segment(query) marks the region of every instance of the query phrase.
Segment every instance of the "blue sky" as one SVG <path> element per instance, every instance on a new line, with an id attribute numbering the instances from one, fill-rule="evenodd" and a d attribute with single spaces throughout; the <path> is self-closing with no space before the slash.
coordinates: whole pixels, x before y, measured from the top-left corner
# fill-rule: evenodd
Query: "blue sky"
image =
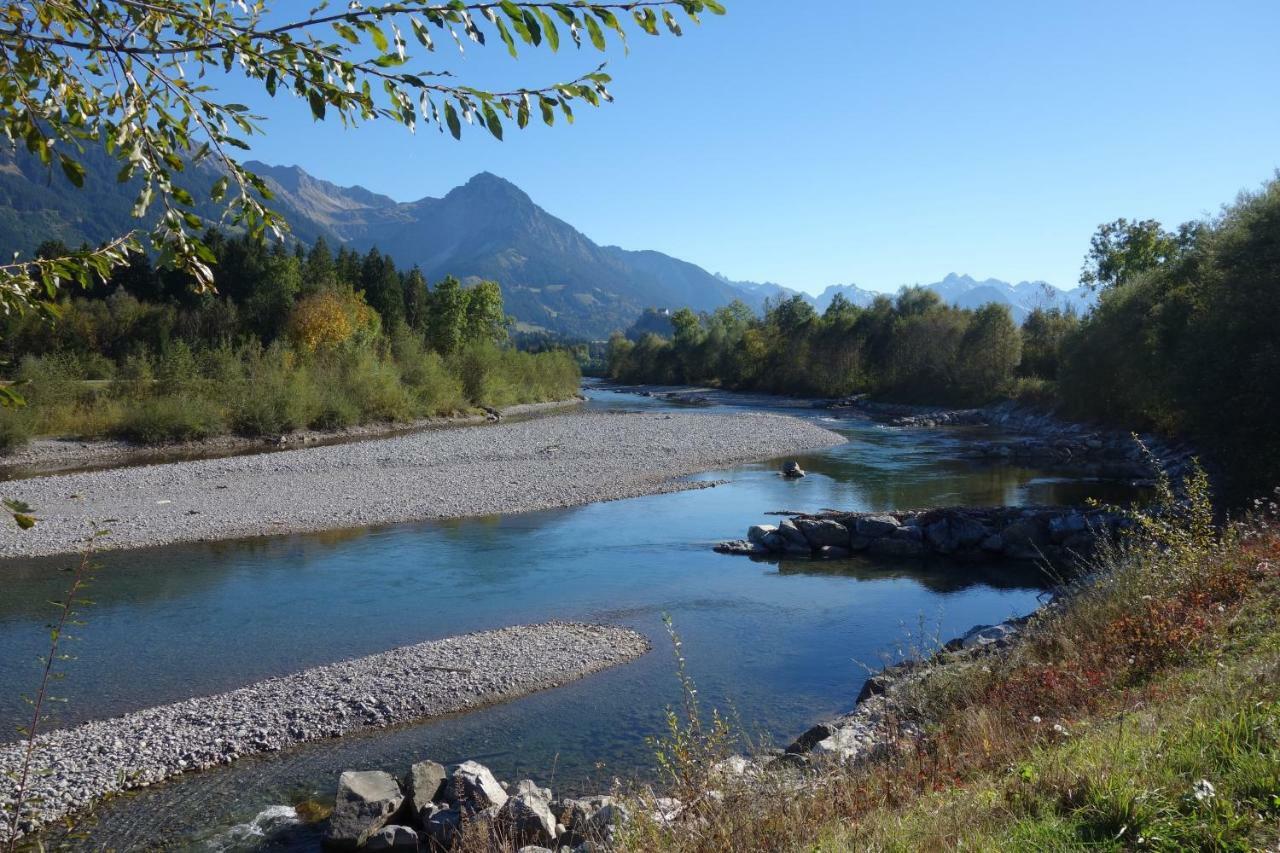
<path id="1" fill-rule="evenodd" d="M 268 135 L 255 141 L 253 157 L 277 164 L 294 164 L 337 184 L 358 184 L 401 200 L 442 194 L 481 170 L 515 181 L 544 207 L 600 242 L 663 251 L 739 279 L 768 280 L 811 291 L 849 281 L 880 290 L 938 280 L 950 270 L 1011 280 L 1038 279 L 1073 287 L 1089 237 L 1098 223 L 1121 216 L 1158 218 L 1170 224 L 1207 214 L 1272 176 L 1280 165 L 1280 4 L 1273 2 L 859 2 L 855 0 L 724 0 L 730 14 L 687 28 L 683 39 L 632 34 L 629 56 L 613 45 L 608 55 L 617 102 L 598 111 L 581 107 L 576 125 L 509 133 L 502 144 L 475 130 L 460 143 L 434 132 L 371 124 L 354 130 L 313 123 L 304 104 L 287 98 L 250 100 L 269 116 Z M 492 46 L 437 60 L 477 85 L 526 85 L 570 78 L 601 60 L 595 51 L 525 52 L 517 62 Z"/>

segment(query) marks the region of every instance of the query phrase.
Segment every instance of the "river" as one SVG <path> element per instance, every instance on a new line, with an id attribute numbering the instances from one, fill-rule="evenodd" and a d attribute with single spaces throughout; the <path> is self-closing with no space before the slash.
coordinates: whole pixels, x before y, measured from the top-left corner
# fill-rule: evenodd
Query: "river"
<path id="1" fill-rule="evenodd" d="M 865 558 L 823 564 L 803 560 L 759 561 L 716 555 L 710 546 L 781 510 L 910 508 L 946 504 L 1051 504 L 1126 497 L 1125 485 L 964 458 L 963 449 L 981 430 L 894 430 L 861 418 L 833 419 L 824 409 L 786 408 L 847 436 L 849 443 L 798 459 L 810 475 L 795 482 L 777 476 L 778 460 L 695 475 L 696 480 L 728 481 L 714 488 L 529 514 L 104 554 L 65 675 L 55 686 L 61 725 L 225 690 L 277 674 L 473 630 L 551 619 L 602 621 L 632 626 L 652 637 L 656 650 L 639 661 L 556 690 L 456 717 L 304 747 L 189 776 L 106 803 L 86 823 L 95 847 L 223 849 L 260 846 L 245 824 L 270 806 L 331 798 L 338 773 L 353 768 L 402 771 L 414 760 L 480 760 L 511 781 L 528 776 L 565 794 L 602 791 L 618 776 L 645 776 L 654 765 L 645 737 L 662 733 L 665 708 L 681 698 L 662 616 L 671 616 L 705 708 L 718 707 L 756 740 L 784 743 L 825 715 L 848 710 L 867 671 L 914 648 L 928 648 L 975 625 L 1028 613 L 1043 590 L 1039 574 L 1025 567 L 878 562 Z M 66 560 L 42 559 L 0 563 L 0 722 L 14 728 L 27 713 L 19 693 L 39 677 L 35 665 Z M 667 408 L 671 402 L 587 386 L 590 409 Z M 288 849 L 318 850 L 315 832 L 290 832 Z"/>

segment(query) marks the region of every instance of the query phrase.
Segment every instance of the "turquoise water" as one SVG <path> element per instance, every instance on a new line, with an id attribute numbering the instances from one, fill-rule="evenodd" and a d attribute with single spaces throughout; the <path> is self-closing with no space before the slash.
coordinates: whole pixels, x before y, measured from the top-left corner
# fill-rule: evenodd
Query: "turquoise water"
<path id="1" fill-rule="evenodd" d="M 830 421 L 821 410 L 796 410 L 848 436 L 848 444 L 799 458 L 811 476 L 792 482 L 776 476 L 777 461 L 697 475 L 696 479 L 729 481 L 715 488 L 530 514 L 214 544 L 187 545 L 103 556 L 87 617 L 58 693 L 68 699 L 60 720 L 65 724 L 235 687 L 276 674 L 472 630 L 557 618 L 606 621 L 633 626 L 651 636 L 657 650 L 640 661 L 560 689 L 458 717 L 306 747 L 191 776 L 105 805 L 93 819 L 95 843 L 118 847 L 221 843 L 224 831 L 274 804 L 329 797 L 338 772 L 355 766 L 400 771 L 415 759 L 482 760 L 504 778 L 531 777 L 570 793 L 605 788 L 615 775 L 645 774 L 652 765 L 644 737 L 660 733 L 665 706 L 680 699 L 662 614 L 672 617 L 705 705 L 728 711 L 754 737 L 787 742 L 819 717 L 848 709 L 867 671 L 909 647 L 1032 610 L 1042 589 L 1036 572 L 1002 566 L 960 567 L 943 563 L 761 562 L 713 554 L 709 546 L 780 510 L 904 508 L 940 504 L 1040 504 L 1124 496 L 1123 486 L 1011 466 L 982 466 L 962 458 L 966 432 L 890 430 L 862 420 Z M 14 695 L 38 675 L 30 661 L 39 651 L 51 598 L 58 598 L 61 560 L 0 563 L 0 722 L 17 724 L 26 710 Z M 659 400 L 591 389 L 591 408 L 632 408 L 668 406 Z M 289 844 L 307 850 L 316 841 L 304 833 Z"/>

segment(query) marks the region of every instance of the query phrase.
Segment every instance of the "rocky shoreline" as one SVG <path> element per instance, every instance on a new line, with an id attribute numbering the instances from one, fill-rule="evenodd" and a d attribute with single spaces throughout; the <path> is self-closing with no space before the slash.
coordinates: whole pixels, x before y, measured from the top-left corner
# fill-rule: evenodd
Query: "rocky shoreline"
<path id="1" fill-rule="evenodd" d="M 489 426 L 420 432 L 391 438 L 273 453 L 88 472 L 14 481 L 4 496 L 30 503 L 40 521 L 31 531 L 0 527 L 0 559 L 77 552 L 94 526 L 105 524 L 112 532 L 95 544 L 103 550 L 359 527 L 400 522 L 524 512 L 706 487 L 715 484 L 684 479 L 695 472 L 844 443 L 844 437 L 801 419 L 771 414 L 654 413 L 581 412 Z"/>
<path id="2" fill-rule="evenodd" d="M 855 763 L 880 757 L 897 742 L 918 737 L 921 733 L 913 722 L 904 702 L 904 694 L 928 672 L 944 666 L 963 666 L 1006 648 L 1017 641 L 1024 627 L 1031 617 L 1027 616 L 995 625 L 979 625 L 947 643 L 928 660 L 909 659 L 885 668 L 865 681 L 851 711 L 833 719 L 816 724 L 789 745 L 780 761 L 789 766 L 807 767 L 827 761 Z"/>
<path id="3" fill-rule="evenodd" d="M 1197 453 L 1189 444 L 1148 433 L 1139 434 L 1137 442 L 1133 433 L 1106 427 L 1063 420 L 1043 411 L 1010 401 L 979 408 L 952 409 L 884 403 L 869 400 L 863 395 L 830 402 L 829 408 L 834 411 L 855 411 L 892 426 L 924 429 L 953 426 L 992 427 L 1017 438 L 1008 441 L 976 440 L 967 455 L 972 458 L 1049 466 L 1071 466 L 1073 470 L 1109 478 L 1150 481 L 1161 469 L 1176 481 L 1190 473 Z"/>
<path id="4" fill-rule="evenodd" d="M 934 556 L 966 561 L 998 559 L 1047 560 L 1057 564 L 1092 552 L 1100 538 L 1109 538 L 1128 523 L 1122 514 L 1101 509 L 1061 507 L 947 507 L 916 511 L 894 512 L 827 512 L 816 514 L 796 514 L 775 525 L 755 525 L 749 529 L 747 539 L 719 543 L 713 548 L 719 553 L 753 556 L 796 556 L 842 560 L 861 553 L 884 558 L 919 558 Z"/>
<path id="5" fill-rule="evenodd" d="M 401 780 L 383 771 L 346 771 L 340 777 L 333 809 L 325 825 L 324 848 L 333 851 L 365 850 L 404 853 L 450 850 L 460 838 L 486 842 L 490 849 L 534 853 L 552 849 L 593 853 L 611 848 L 617 833 L 630 818 L 629 809 L 617 798 L 607 795 L 556 799 L 551 790 L 526 779 L 513 786 L 497 780 L 488 768 L 472 760 L 448 768 L 429 760 L 414 764 Z"/>
<path id="6" fill-rule="evenodd" d="M 470 634 L 416 645 L 263 681 L 228 693 L 197 698 L 39 735 L 35 764 L 42 772 L 31 777 L 28 801 L 32 809 L 19 827 L 24 833 L 81 810 L 104 797 L 160 782 L 179 774 L 230 763 L 245 755 L 282 750 L 302 743 L 474 709 L 563 684 L 640 657 L 651 649 L 643 634 L 620 627 L 553 622 Z M 8 837 L 6 821 L 25 749 L 23 743 L 0 744 L 0 807 L 0 837 Z"/>

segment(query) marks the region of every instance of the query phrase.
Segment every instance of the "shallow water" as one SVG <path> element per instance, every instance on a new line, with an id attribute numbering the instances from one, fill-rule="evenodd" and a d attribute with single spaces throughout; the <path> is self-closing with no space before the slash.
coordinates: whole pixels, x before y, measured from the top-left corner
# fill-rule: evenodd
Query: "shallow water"
<path id="1" fill-rule="evenodd" d="M 811 475 L 794 482 L 777 477 L 777 461 L 697 475 L 695 479 L 730 482 L 715 488 L 521 515 L 105 554 L 66 677 L 56 691 L 68 699 L 60 719 L 63 725 L 238 686 L 267 676 L 477 629 L 551 619 L 601 620 L 633 626 L 652 637 L 656 651 L 637 662 L 552 691 L 462 716 L 319 744 L 192 776 L 105 804 L 93 820 L 95 846 L 256 846 L 262 835 L 244 827 L 269 806 L 331 796 L 338 772 L 353 767 L 401 770 L 416 759 L 478 759 L 509 780 L 527 775 L 567 793 L 606 788 L 615 775 L 644 774 L 652 764 L 644 737 L 661 733 L 665 705 L 680 700 L 662 615 L 673 618 L 705 706 L 730 711 L 744 730 L 763 739 L 787 741 L 820 717 L 848 709 L 869 666 L 968 629 L 1032 610 L 1042 589 L 1036 571 L 1004 565 L 962 567 L 941 563 L 754 561 L 713 554 L 709 546 L 780 510 L 907 508 L 943 504 L 1047 504 L 1126 496 L 1125 486 L 1017 467 L 982 466 L 961 457 L 971 432 L 886 429 L 864 420 L 832 420 L 822 410 L 792 410 L 848 435 L 849 444 L 798 458 Z M 38 675 L 33 664 L 65 559 L 0 563 L 0 723 L 18 724 L 26 710 L 13 694 Z M 591 389 L 591 408 L 669 408 L 662 400 Z M 313 849 L 317 839 L 305 831 L 288 833 L 290 848 Z"/>

